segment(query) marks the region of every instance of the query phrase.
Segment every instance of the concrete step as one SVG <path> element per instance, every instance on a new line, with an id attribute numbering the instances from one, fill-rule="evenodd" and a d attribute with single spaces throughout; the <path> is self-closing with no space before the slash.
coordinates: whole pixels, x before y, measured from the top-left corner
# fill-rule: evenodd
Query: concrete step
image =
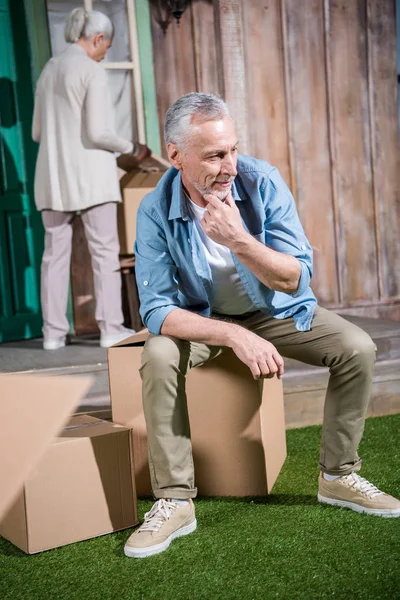
<path id="1" fill-rule="evenodd" d="M 93 379 L 93 384 L 78 409 L 79 412 L 90 412 L 94 410 L 107 410 L 110 406 L 110 401 L 108 377 L 107 350 L 99 347 L 98 336 L 80 336 L 73 339 L 72 344 L 52 352 L 42 350 L 42 339 L 34 339 L 0 344 L 0 372 L 5 373 L 37 374 L 53 376 L 64 375 L 74 376 L 91 375 Z"/>
<path id="2" fill-rule="evenodd" d="M 367 416 L 380 416 L 400 412 L 400 323 L 381 319 L 372 319 L 357 317 L 345 317 L 350 321 L 367 331 L 374 341 L 377 347 L 377 360 L 375 369 L 371 399 Z M 322 423 L 324 402 L 329 376 L 328 368 L 313 367 L 292 359 L 285 359 L 285 374 L 283 380 L 285 399 L 286 426 L 292 428 Z"/>
<path id="3" fill-rule="evenodd" d="M 283 378 L 286 426 L 290 428 L 300 427 L 322 423 L 325 396 L 328 383 L 329 373 L 328 368 L 302 368 L 300 369 L 287 369 Z M 381 416 L 400 412 L 400 359 L 384 361 L 377 361 L 375 368 L 372 392 L 367 416 Z"/>
<path id="4" fill-rule="evenodd" d="M 98 347 L 98 340 L 94 337 L 86 336 L 73 339 L 72 345 L 54 352 L 43 352 L 41 339 L 0 344 L 0 372 L 39 373 L 45 375 L 61 375 L 80 376 L 90 374 L 94 379 L 92 387 L 76 411 L 99 415 L 103 418 L 111 418 L 107 360 L 107 351 Z M 400 323 L 392 321 L 354 317 L 346 318 L 369 332 L 377 345 L 378 349 L 372 396 L 369 411 L 370 415 L 380 415 L 400 412 Z M 323 405 L 328 379 L 328 369 L 313 367 L 291 359 L 286 359 L 284 381 L 285 403 L 287 427 L 299 427 L 322 422 Z"/>

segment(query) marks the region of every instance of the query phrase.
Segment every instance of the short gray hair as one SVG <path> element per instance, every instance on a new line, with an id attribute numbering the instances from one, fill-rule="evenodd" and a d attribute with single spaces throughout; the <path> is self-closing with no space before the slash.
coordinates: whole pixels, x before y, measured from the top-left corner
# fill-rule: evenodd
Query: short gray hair
<path id="1" fill-rule="evenodd" d="M 226 116 L 231 118 L 227 104 L 217 95 L 193 92 L 185 95 L 178 99 L 175 103 L 171 105 L 166 114 L 164 129 L 164 134 L 165 144 L 174 143 L 180 148 L 184 148 L 187 144 L 189 140 L 190 134 L 191 121 L 194 116 L 201 122 L 220 119 Z"/>
<path id="2" fill-rule="evenodd" d="M 97 34 L 102 33 L 106 39 L 112 39 L 114 31 L 113 25 L 110 19 L 104 14 L 98 11 L 87 11 L 83 8 L 75 8 L 70 14 L 67 20 L 64 33 L 65 41 L 69 43 L 73 43 L 78 41 L 83 37 L 87 39 Z"/>

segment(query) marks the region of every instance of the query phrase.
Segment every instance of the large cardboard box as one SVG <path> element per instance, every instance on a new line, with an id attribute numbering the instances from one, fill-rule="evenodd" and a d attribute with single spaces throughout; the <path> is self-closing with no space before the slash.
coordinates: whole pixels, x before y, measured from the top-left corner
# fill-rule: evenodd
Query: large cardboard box
<path id="1" fill-rule="evenodd" d="M 159 157 L 152 156 L 141 163 L 141 168 L 127 173 L 120 179 L 122 202 L 117 205 L 117 218 L 120 249 L 120 254 L 132 254 L 136 235 L 136 216 L 139 205 L 143 197 L 154 189 L 163 175 L 170 165 L 166 161 Z"/>
<path id="2" fill-rule="evenodd" d="M 190 418 L 196 482 L 200 496 L 263 496 L 271 491 L 286 457 L 286 443 L 282 383 L 277 378 L 261 381 L 254 380 L 248 368 L 229 350 L 203 366 L 191 370 L 187 377 L 188 410 Z M 108 349 L 110 389 L 113 421 L 132 428 L 134 461 L 138 497 L 149 495 L 151 491 L 147 452 L 147 437 L 142 405 L 141 379 L 138 371 L 140 366 L 142 349 L 148 334 L 145 330 Z"/>
<path id="3" fill-rule="evenodd" d="M 24 482 L 22 489 L 0 523 L 0 534 L 29 554 L 98 536 L 129 527 L 137 524 L 136 496 L 133 470 L 131 432 L 128 428 L 85 415 L 71 417 L 67 426 L 58 434 Z"/>

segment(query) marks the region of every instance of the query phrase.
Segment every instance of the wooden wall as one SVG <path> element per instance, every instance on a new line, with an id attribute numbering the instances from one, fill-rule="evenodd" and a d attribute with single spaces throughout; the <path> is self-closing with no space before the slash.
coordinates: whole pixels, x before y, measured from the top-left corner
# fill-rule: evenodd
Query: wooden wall
<path id="1" fill-rule="evenodd" d="M 161 132 L 166 109 L 182 94 L 195 90 L 221 94 L 227 101 L 235 118 L 242 152 L 262 158 L 277 166 L 294 194 L 302 222 L 315 253 L 313 288 L 321 304 L 349 313 L 400 319 L 400 172 L 397 100 L 395 0 L 213 0 L 194 0 L 184 14 L 179 28 L 172 22 L 165 35 L 157 22 L 157 12 L 150 0 L 157 99 Z"/>

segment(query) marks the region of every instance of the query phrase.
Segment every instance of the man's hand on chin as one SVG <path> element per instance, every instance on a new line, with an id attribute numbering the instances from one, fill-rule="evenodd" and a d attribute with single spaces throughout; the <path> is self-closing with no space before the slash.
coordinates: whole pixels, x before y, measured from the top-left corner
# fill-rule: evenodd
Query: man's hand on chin
<path id="1" fill-rule="evenodd" d="M 239 211 L 232 197 L 230 192 L 224 201 L 212 194 L 205 194 L 204 198 L 208 204 L 202 220 L 201 225 L 205 233 L 215 242 L 228 247 L 235 242 L 242 236 L 248 235 L 244 229 Z"/>

